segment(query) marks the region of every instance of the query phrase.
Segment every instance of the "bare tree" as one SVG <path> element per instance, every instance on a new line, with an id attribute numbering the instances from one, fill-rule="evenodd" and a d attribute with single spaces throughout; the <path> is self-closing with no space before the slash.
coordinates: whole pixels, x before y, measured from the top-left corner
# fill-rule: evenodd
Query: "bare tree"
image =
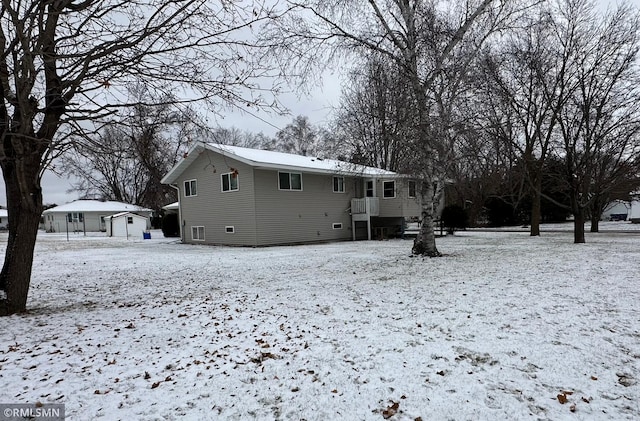
<path id="1" fill-rule="evenodd" d="M 348 159 L 357 163 L 385 169 L 402 172 L 408 161 L 407 156 L 411 153 L 404 143 L 406 138 L 411 136 L 410 131 L 415 127 L 410 107 L 406 107 L 409 96 L 407 82 L 401 80 L 400 73 L 393 62 L 385 56 L 372 55 L 365 58 L 365 62 L 361 69 L 357 69 L 351 72 L 348 82 L 342 93 L 341 103 L 336 116 L 337 130 L 342 138 L 342 154 Z"/>
<path id="2" fill-rule="evenodd" d="M 586 0 L 565 0 L 561 5 L 558 27 L 567 24 L 575 35 L 575 45 L 572 51 L 575 66 L 566 76 L 568 85 L 573 87 L 568 100 L 564 105 L 558 118 L 559 136 L 558 154 L 565 164 L 562 177 L 569 193 L 570 209 L 574 216 L 574 243 L 585 243 L 584 223 L 589 209 L 607 193 L 617 187 L 628 177 L 637 174 L 637 163 L 640 150 L 640 98 L 638 62 L 638 52 L 640 48 L 640 15 L 627 5 L 621 5 L 600 18 L 592 3 Z"/>
<path id="3" fill-rule="evenodd" d="M 571 54 L 575 39 L 570 27 L 560 29 L 555 26 L 554 11 L 548 4 L 542 4 L 522 20 L 523 26 L 510 32 L 493 50 L 486 53 L 483 66 L 488 88 L 481 96 L 485 102 L 488 116 L 494 120 L 492 125 L 503 125 L 515 135 L 502 138 L 509 142 L 502 151 L 510 154 L 515 152 L 523 165 L 525 178 L 519 181 L 521 196 L 531 196 L 530 233 L 533 237 L 540 235 L 542 175 L 546 160 L 551 152 L 558 115 L 569 95 L 566 75 L 570 70 L 573 58 Z"/>
<path id="4" fill-rule="evenodd" d="M 318 130 L 314 127 L 306 116 L 300 115 L 294 118 L 292 122 L 277 132 L 270 149 L 301 155 L 318 156 L 321 151 L 320 140 Z"/>
<path id="5" fill-rule="evenodd" d="M 202 138 L 207 129 L 199 117 L 188 105 L 175 106 L 176 100 L 172 95 L 163 94 L 162 98 L 150 98 L 143 84 L 136 84 L 129 94 L 137 104 L 124 110 L 122 115 L 118 120 L 114 120 L 95 135 L 91 134 L 74 142 L 71 149 L 62 159 L 64 172 L 76 176 L 76 181 L 73 185 L 74 190 L 81 192 L 85 196 L 131 203 L 159 211 L 168 203 L 177 200 L 175 189 L 161 183 L 162 177 L 174 166 L 193 140 Z M 160 103 L 155 106 L 145 105 L 149 103 Z"/>
<path id="6" fill-rule="evenodd" d="M 108 115 L 123 101 L 121 88 L 141 78 L 151 90 L 162 92 L 170 85 L 179 84 L 188 89 L 190 99 L 208 100 L 212 104 L 224 103 L 255 107 L 272 103 L 272 99 L 261 96 L 267 90 L 257 84 L 272 74 L 249 42 L 252 27 L 273 16 L 273 11 L 260 3 L 210 2 L 203 0 L 85 0 L 29 1 L 1 0 L 0 39 L 3 48 L 0 63 L 0 86 L 3 98 L 0 114 L 2 137 L 0 144 L 0 164 L 6 186 L 9 221 L 9 233 L 4 263 L 0 278 L 0 315 L 25 311 L 36 237 L 42 206 L 41 174 L 51 159 L 64 150 L 71 132 L 86 132 L 86 120 L 96 121 Z"/>
<path id="7" fill-rule="evenodd" d="M 519 3 L 488 0 L 472 0 L 453 2 L 414 0 L 401 0 L 356 2 L 324 1 L 291 2 L 293 13 L 275 22 L 276 27 L 269 40 L 287 40 L 287 44 L 277 43 L 285 65 L 297 66 L 300 71 L 313 72 L 314 60 L 320 57 L 324 60 L 334 52 L 359 55 L 373 52 L 392 60 L 410 87 L 410 98 L 406 105 L 415 117 L 412 133 L 414 137 L 407 139 L 406 146 L 415 158 L 412 167 L 413 176 L 423 179 L 423 224 L 413 248 L 413 253 L 429 256 L 439 256 L 434 233 L 434 204 L 444 183 L 444 174 L 437 164 L 448 160 L 452 108 L 464 77 L 480 46 L 497 28 L 505 27 L 505 19 Z"/>

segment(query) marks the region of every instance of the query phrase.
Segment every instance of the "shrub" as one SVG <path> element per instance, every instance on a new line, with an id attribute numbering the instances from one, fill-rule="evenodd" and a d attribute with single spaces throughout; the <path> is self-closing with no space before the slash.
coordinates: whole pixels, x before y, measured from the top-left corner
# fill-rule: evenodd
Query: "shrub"
<path id="1" fill-rule="evenodd" d="M 467 212 L 461 206 L 457 205 L 450 205 L 443 208 L 441 219 L 442 219 L 442 223 L 447 230 L 448 233 L 453 234 L 456 229 L 466 229 L 468 225 L 468 220 L 469 218 Z"/>
<path id="2" fill-rule="evenodd" d="M 178 215 L 174 213 L 169 213 L 164 216 L 162 220 L 162 231 L 165 237 L 178 237 L 180 236 Z"/>

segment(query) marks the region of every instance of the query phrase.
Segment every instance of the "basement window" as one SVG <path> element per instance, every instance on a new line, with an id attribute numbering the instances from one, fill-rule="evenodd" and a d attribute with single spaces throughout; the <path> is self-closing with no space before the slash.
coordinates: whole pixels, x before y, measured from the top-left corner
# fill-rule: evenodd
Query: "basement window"
<path id="1" fill-rule="evenodd" d="M 235 233 L 235 229 L 234 226 L 225 226 L 225 232 L 228 233 Z"/>
<path id="2" fill-rule="evenodd" d="M 342 223 L 334 223 L 333 222 L 332 227 L 335 230 L 340 229 L 344 228 L 343 227 Z"/>
<path id="3" fill-rule="evenodd" d="M 192 235 L 192 240 L 197 241 L 205 241 L 205 227 L 203 226 L 193 226 L 191 227 Z"/>

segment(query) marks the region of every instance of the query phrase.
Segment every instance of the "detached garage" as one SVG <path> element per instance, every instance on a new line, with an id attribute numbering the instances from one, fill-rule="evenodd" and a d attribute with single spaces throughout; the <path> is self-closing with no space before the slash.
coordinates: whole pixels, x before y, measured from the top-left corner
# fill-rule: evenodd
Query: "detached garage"
<path id="1" fill-rule="evenodd" d="M 109 216 L 105 217 L 106 232 L 108 237 L 136 237 L 143 238 L 143 234 L 148 230 L 148 218 L 129 212 L 122 212 Z"/>

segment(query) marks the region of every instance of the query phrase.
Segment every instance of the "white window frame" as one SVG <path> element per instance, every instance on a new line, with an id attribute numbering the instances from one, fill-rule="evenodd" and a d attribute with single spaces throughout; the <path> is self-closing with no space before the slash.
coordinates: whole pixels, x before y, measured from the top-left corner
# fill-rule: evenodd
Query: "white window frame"
<path id="1" fill-rule="evenodd" d="M 238 174 L 233 172 L 231 172 L 227 173 L 221 174 L 221 191 L 223 192 L 227 192 L 238 191 L 239 189 L 239 185 Z M 228 183 L 229 189 L 224 189 L 225 183 L 224 181 L 225 175 L 228 179 Z M 232 188 L 232 180 L 235 180 L 235 188 Z"/>
<path id="2" fill-rule="evenodd" d="M 392 199 L 396 197 L 396 184 L 395 180 L 387 180 L 382 182 L 382 191 L 383 199 Z M 386 190 L 385 185 L 388 183 L 393 183 L 393 196 L 387 196 L 386 194 Z"/>
<path id="3" fill-rule="evenodd" d="M 67 222 L 72 223 L 77 223 L 84 222 L 84 216 L 83 212 L 69 212 L 67 215 Z"/>
<path id="4" fill-rule="evenodd" d="M 193 197 L 197 196 L 197 179 L 191 179 L 189 180 L 185 180 L 184 183 L 184 197 Z M 189 190 L 189 194 L 187 194 L 187 190 Z M 192 192 L 195 190 L 195 193 Z M 187 185 L 189 186 L 187 189 Z M 195 185 L 195 189 L 193 188 Z"/>
<path id="5" fill-rule="evenodd" d="M 332 225 L 332 229 L 337 230 L 339 230 L 343 229 L 343 224 L 341 223 L 333 223 Z"/>
<path id="6" fill-rule="evenodd" d="M 230 234 L 234 234 L 235 232 L 235 227 L 233 226 L 225 226 L 225 233 Z"/>
<path id="7" fill-rule="evenodd" d="M 333 176 L 332 185 L 333 183 L 333 192 L 336 193 L 344 193 L 345 191 L 345 182 L 344 177 L 340 176 Z"/>
<path id="8" fill-rule="evenodd" d="M 365 180 L 365 197 L 375 197 L 375 180 Z M 368 187 L 371 186 L 371 188 Z"/>
<path id="9" fill-rule="evenodd" d="M 417 196 L 417 182 L 414 180 L 409 180 L 408 183 L 408 197 L 411 198 L 416 198 Z M 411 193 L 411 186 L 413 183 L 413 196 Z"/>
<path id="10" fill-rule="evenodd" d="M 284 191 L 303 191 L 303 186 L 302 173 L 296 172 L 282 171 L 278 171 L 278 189 Z M 290 177 L 294 174 L 299 175 L 300 179 L 300 187 L 301 188 L 297 189 L 292 188 L 292 177 Z M 289 188 L 282 188 L 281 184 L 280 179 L 281 174 L 288 174 L 289 182 Z"/>
<path id="11" fill-rule="evenodd" d="M 191 236 L 193 241 L 205 241 L 205 227 L 203 226 L 191 226 Z M 202 236 L 200 236 L 200 233 L 202 233 Z M 194 233 L 196 234 L 194 237 Z"/>
<path id="12" fill-rule="evenodd" d="M 133 219 L 134 220 L 133 216 L 127 216 L 127 224 L 132 224 L 134 223 Z"/>

